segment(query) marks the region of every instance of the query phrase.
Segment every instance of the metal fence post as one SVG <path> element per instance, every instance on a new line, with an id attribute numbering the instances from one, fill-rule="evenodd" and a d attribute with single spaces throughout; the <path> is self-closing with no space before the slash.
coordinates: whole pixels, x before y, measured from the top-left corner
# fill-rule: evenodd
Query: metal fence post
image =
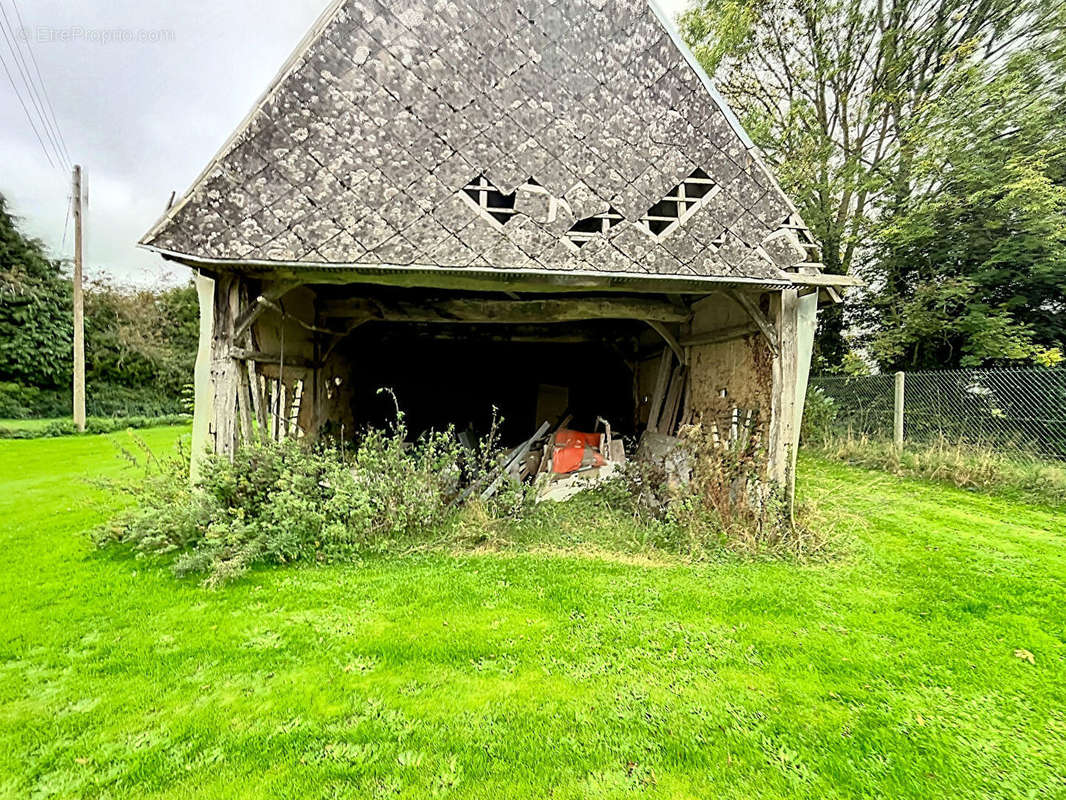
<path id="1" fill-rule="evenodd" d="M 893 437 L 895 446 L 898 450 L 902 450 L 904 437 L 904 401 L 905 373 L 901 371 L 895 372 L 894 399 L 894 420 Z"/>

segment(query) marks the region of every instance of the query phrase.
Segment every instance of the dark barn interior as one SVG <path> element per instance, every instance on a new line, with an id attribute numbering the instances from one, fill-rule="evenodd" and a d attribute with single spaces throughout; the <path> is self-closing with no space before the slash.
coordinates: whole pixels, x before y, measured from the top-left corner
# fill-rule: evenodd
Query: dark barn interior
<path id="1" fill-rule="evenodd" d="M 341 346 L 342 353 L 352 366 L 349 387 L 351 417 L 358 427 L 384 425 L 394 420 L 397 404 L 403 412 L 410 432 L 415 435 L 429 429 L 443 429 L 450 425 L 482 435 L 491 427 L 495 409 L 500 434 L 505 441 L 523 439 L 545 421 L 555 424 L 565 415 L 572 415 L 572 425 L 581 430 L 593 430 L 599 416 L 623 433 L 636 429 L 634 377 L 637 337 L 648 329 L 642 322 L 627 320 L 604 321 L 534 325 L 484 324 L 426 324 L 375 322 L 356 329 Z"/>

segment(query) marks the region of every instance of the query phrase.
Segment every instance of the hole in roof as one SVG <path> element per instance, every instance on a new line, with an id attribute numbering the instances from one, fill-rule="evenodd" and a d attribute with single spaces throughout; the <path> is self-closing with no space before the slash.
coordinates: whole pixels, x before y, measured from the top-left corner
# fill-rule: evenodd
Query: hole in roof
<path id="1" fill-rule="evenodd" d="M 493 186 L 484 176 L 480 176 L 463 188 L 463 192 L 482 210 L 502 225 L 507 223 L 516 214 L 515 205 L 516 191 L 505 194 Z"/>
<path id="2" fill-rule="evenodd" d="M 623 217 L 612 206 L 605 212 L 579 220 L 568 230 L 566 235 L 576 246 L 580 247 L 596 236 L 604 234 L 613 227 L 622 221 Z"/>
<path id="3" fill-rule="evenodd" d="M 696 168 L 689 176 L 676 186 L 661 200 L 652 206 L 639 221 L 644 228 L 655 236 L 659 236 L 677 224 L 681 219 L 714 193 L 718 184 L 702 169 Z"/>

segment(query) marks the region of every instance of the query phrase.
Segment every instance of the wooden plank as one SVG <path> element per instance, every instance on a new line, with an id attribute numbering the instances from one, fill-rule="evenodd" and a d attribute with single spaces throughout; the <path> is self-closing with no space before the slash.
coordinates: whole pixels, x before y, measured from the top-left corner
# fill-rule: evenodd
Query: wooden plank
<path id="1" fill-rule="evenodd" d="M 673 435 L 676 418 L 685 381 L 685 367 L 680 364 L 674 368 L 671 378 L 670 387 L 663 406 L 663 410 L 657 426 L 657 431 L 668 435 Z"/>
<path id="2" fill-rule="evenodd" d="M 775 357 L 780 354 L 777 331 L 773 324 L 766 316 L 750 296 L 742 292 L 731 290 L 727 294 L 738 303 L 748 314 L 761 331 Z"/>
<path id="3" fill-rule="evenodd" d="M 690 312 L 665 301 L 643 298 L 589 297 L 585 298 L 530 300 L 490 300 L 458 298 L 420 303 L 386 302 L 369 298 L 329 301 L 323 304 L 322 315 L 327 318 L 364 318 L 395 322 L 507 324 L 561 322 L 597 319 L 629 319 L 659 322 L 681 322 L 689 320 Z"/>
<path id="4" fill-rule="evenodd" d="M 289 396 L 288 386 L 283 380 L 278 379 L 278 409 L 279 431 L 279 442 L 289 437 Z"/>
<path id="5" fill-rule="evenodd" d="M 241 440 L 243 445 L 247 446 L 253 443 L 253 430 L 251 410 L 250 385 L 247 370 L 238 364 L 237 374 L 238 378 L 238 406 Z"/>
<path id="6" fill-rule="evenodd" d="M 854 276 L 825 273 L 818 274 L 788 274 L 793 284 L 800 286 L 835 287 L 845 288 L 866 286 L 866 282 Z"/>
<path id="7" fill-rule="evenodd" d="M 244 364 L 249 384 L 253 411 L 259 439 L 261 441 L 266 437 L 268 430 L 266 413 L 262 382 L 254 361 L 248 359 Z"/>
<path id="8" fill-rule="evenodd" d="M 667 329 L 663 323 L 656 320 L 646 319 L 643 321 L 647 324 L 661 336 L 676 356 L 679 362 L 684 363 L 685 357 L 684 352 L 681 345 L 671 332 Z M 686 308 L 685 313 L 689 313 Z"/>
<path id="9" fill-rule="evenodd" d="M 493 477 L 489 484 L 478 496 L 482 499 L 487 499 L 495 494 L 510 469 L 530 450 L 534 443 L 546 435 L 550 427 L 549 422 L 544 421 L 533 436 L 510 452 L 499 467 L 492 473 Z M 476 484 L 471 484 L 458 496 L 454 500 L 452 505 L 458 505 L 465 501 L 477 488 Z"/>
<path id="10" fill-rule="evenodd" d="M 647 429 L 651 432 L 658 432 L 658 421 L 667 389 L 670 376 L 670 366 L 673 358 L 672 351 L 664 347 L 656 377 L 656 381 L 651 400 L 647 425 Z"/>
<path id="11" fill-rule="evenodd" d="M 480 499 L 484 500 L 494 495 L 497 491 L 511 468 L 515 464 L 528 453 L 535 442 L 541 438 L 548 432 L 550 425 L 545 420 L 533 436 L 511 452 L 500 468 L 495 478 L 490 484 L 480 495 Z"/>
<path id="12" fill-rule="evenodd" d="M 692 394 L 691 387 L 692 381 L 686 379 L 684 387 L 681 416 L 678 422 L 679 426 L 690 424 L 692 420 Z M 685 361 L 686 369 L 686 376 L 691 364 L 691 352 L 686 347 L 686 357 Z"/>

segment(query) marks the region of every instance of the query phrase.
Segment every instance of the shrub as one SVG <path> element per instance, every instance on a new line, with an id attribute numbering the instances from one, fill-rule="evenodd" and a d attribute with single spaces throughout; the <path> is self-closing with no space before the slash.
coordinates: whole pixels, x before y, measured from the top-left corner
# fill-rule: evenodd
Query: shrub
<path id="1" fill-rule="evenodd" d="M 188 410 L 182 395 L 169 396 L 150 384 L 136 388 L 110 384 L 92 383 L 87 387 L 86 408 L 88 415 L 99 417 L 136 417 L 174 415 Z M 47 389 L 7 382 L 0 384 L 0 419 L 46 419 L 70 415 L 72 410 L 72 393 L 70 389 Z"/>
<path id="2" fill-rule="evenodd" d="M 751 426 L 747 434 L 728 444 L 701 424 L 685 426 L 680 432 L 680 454 L 671 468 L 634 460 L 628 463 L 620 482 L 608 482 L 594 491 L 609 493 L 614 504 L 626 507 L 633 518 L 643 524 L 660 523 L 654 537 L 669 550 L 693 559 L 713 557 L 725 550 L 746 555 L 770 555 L 809 557 L 824 554 L 829 542 L 825 536 L 802 525 L 793 524 L 783 488 L 765 479 L 766 455 L 759 424 Z M 683 464 L 688 479 L 677 479 L 678 464 Z"/>
<path id="3" fill-rule="evenodd" d="M 297 440 L 244 447 L 232 458 L 208 456 L 198 485 L 190 487 L 185 459 L 156 462 L 157 469 L 132 491 L 139 502 L 99 532 L 98 544 L 125 542 L 143 554 L 179 553 L 173 565 L 177 574 L 206 573 L 206 584 L 220 584 L 259 564 L 343 560 L 365 552 L 380 551 L 432 537 L 449 517 L 463 471 L 469 472 L 473 457 L 457 445 L 450 432 L 429 434 L 410 447 L 401 427 L 389 432 L 370 430 L 350 453 L 332 443 L 308 446 Z"/>
<path id="4" fill-rule="evenodd" d="M 71 392 L 57 389 L 46 389 L 9 382 L 0 382 L 0 419 L 28 419 L 57 417 L 71 413 Z"/>
<path id="5" fill-rule="evenodd" d="M 206 585 L 220 585 L 257 565 L 355 560 L 368 553 L 401 552 L 443 546 L 582 546 L 626 552 L 673 554 L 700 561 L 728 551 L 762 555 L 809 555 L 819 550 L 821 540 L 791 526 L 779 495 L 757 487 L 762 463 L 757 436 L 735 451 L 710 447 L 699 426 L 687 431 L 684 447 L 690 448 L 691 482 L 670 484 L 657 469 L 633 462 L 623 476 L 603 483 L 566 503 L 535 504 L 533 487 L 509 482 L 487 502 L 477 499 L 477 492 L 493 474 L 501 456 L 492 434 L 473 451 L 460 446 L 452 431 L 429 433 L 410 445 L 400 417 L 394 430 L 367 430 L 353 447 L 296 440 L 243 447 L 231 458 L 207 456 L 197 485 L 190 488 L 185 458 L 154 461 L 144 481 L 129 489 L 138 502 L 97 532 L 98 545 L 124 544 L 145 555 L 168 556 L 178 575 L 201 574 Z"/>
<path id="6" fill-rule="evenodd" d="M 838 413 L 837 402 L 820 387 L 812 387 L 807 391 L 801 428 L 801 442 L 808 442 L 822 441 L 831 436 Z"/>
<path id="7" fill-rule="evenodd" d="M 180 393 L 169 394 L 152 384 L 136 387 L 132 387 L 115 384 L 98 383 L 87 386 L 86 406 L 88 414 L 99 417 L 144 417 L 174 415 L 186 411 Z M 70 413 L 68 404 L 66 413 Z"/>

